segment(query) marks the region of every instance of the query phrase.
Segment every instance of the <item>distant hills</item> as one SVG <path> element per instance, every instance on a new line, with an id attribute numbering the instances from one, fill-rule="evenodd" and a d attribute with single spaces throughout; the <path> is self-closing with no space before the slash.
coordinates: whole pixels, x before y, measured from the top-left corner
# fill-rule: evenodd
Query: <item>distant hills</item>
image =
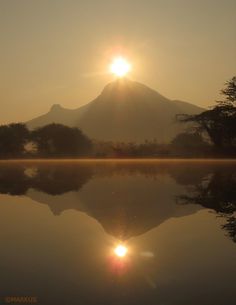
<path id="1" fill-rule="evenodd" d="M 196 114 L 202 112 L 204 109 L 190 103 L 176 100 L 171 100 L 163 96 L 156 91 L 140 83 L 126 79 L 119 79 L 106 85 L 102 92 L 96 99 L 89 103 L 76 109 L 66 109 L 57 104 L 52 106 L 49 112 L 32 120 L 27 122 L 27 126 L 31 129 L 53 123 L 58 123 L 73 127 L 80 127 L 90 138 L 100 140 L 122 141 L 126 142 L 131 141 L 142 142 L 155 139 L 160 143 L 169 142 L 179 133 L 185 130 L 186 124 L 182 125 L 175 120 L 176 114 L 186 113 L 187 114 Z"/>

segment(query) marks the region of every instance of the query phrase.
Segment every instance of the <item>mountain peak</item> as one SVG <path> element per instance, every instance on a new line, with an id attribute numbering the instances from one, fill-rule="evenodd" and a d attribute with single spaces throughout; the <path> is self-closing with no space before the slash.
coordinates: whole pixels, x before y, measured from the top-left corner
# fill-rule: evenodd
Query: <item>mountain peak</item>
<path id="1" fill-rule="evenodd" d="M 53 111 L 58 111 L 63 110 L 63 107 L 59 104 L 53 104 L 50 109 L 50 111 L 55 112 Z"/>
<path id="2" fill-rule="evenodd" d="M 92 139 L 107 141 L 142 142 L 155 139 L 161 143 L 170 142 L 178 133 L 182 132 L 186 127 L 181 124 L 177 124 L 175 119 L 177 114 L 183 113 L 192 114 L 199 113 L 204 110 L 192 104 L 179 101 L 174 101 L 167 98 L 145 85 L 127 78 L 122 78 L 109 83 L 104 88 L 100 95 L 91 102 L 77 109 L 66 109 L 58 104 L 54 104 L 51 108 L 50 112 L 27 123 L 33 128 L 43 126 L 53 122 L 62 124 L 73 127 L 78 127 Z"/>
<path id="3" fill-rule="evenodd" d="M 134 81 L 128 78 L 122 78 L 109 83 L 105 86 L 101 94 L 102 97 L 108 97 L 113 99 L 124 99 L 128 98 L 129 99 L 132 95 L 132 98 L 146 100 L 147 98 L 151 98 L 160 100 L 164 101 L 169 100 L 156 91 L 145 85 L 136 81 Z"/>

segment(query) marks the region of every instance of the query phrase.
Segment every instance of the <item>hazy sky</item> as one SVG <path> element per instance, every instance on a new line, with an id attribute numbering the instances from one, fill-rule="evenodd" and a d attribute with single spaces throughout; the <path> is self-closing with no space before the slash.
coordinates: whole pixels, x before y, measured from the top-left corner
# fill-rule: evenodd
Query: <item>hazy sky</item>
<path id="1" fill-rule="evenodd" d="M 76 108 L 90 101 L 98 95 L 107 82 L 111 81 L 114 77 L 107 73 L 107 68 L 112 56 L 120 51 L 132 61 L 133 67 L 131 78 L 152 87 L 167 97 L 191 102 L 203 106 L 212 104 L 226 80 L 236 74 L 236 0 L 230 0 L 110 0 L 0 0 L 0 106 L 0 124 L 12 121 L 25 121 L 48 111 L 52 104 L 58 103 L 67 108 Z"/>

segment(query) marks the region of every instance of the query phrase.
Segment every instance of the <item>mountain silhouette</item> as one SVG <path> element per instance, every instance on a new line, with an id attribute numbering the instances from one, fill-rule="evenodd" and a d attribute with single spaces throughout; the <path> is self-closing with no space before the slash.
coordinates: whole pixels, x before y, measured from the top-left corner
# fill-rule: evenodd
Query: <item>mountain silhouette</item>
<path id="1" fill-rule="evenodd" d="M 160 94 L 156 91 L 140 83 L 126 79 L 119 79 L 108 84 L 97 98 L 91 102 L 77 109 L 72 110 L 63 108 L 59 105 L 53 105 L 48 113 L 32 120 L 27 123 L 28 127 L 31 129 L 53 123 L 60 123 L 72 127 L 79 127 L 91 138 L 99 140 L 126 141 L 124 142 L 132 141 L 141 142 L 155 139 L 159 142 L 168 142 L 173 139 L 176 135 L 184 130 L 186 126 L 176 122 L 175 118 L 176 114 L 186 113 L 187 114 L 193 114 L 200 113 L 203 109 L 190 103 L 168 99 Z"/>
<path id="2" fill-rule="evenodd" d="M 24 163 L 5 163 L 0 165 L 0 194 L 7 194 L 13 196 L 26 196 L 39 203 L 47 205 L 55 216 L 69 210 L 75 210 L 86 214 L 96 220 L 108 234 L 122 240 L 126 240 L 145 233 L 152 229 L 157 227 L 169 219 L 193 214 L 202 208 L 210 209 L 224 218 L 225 222 L 221 227 L 235 243 L 236 239 L 236 222 L 235 218 L 236 202 L 236 185 L 235 164 L 231 162 L 206 162 L 202 163 L 194 162 L 189 163 L 177 162 L 140 163 L 114 162 L 94 163 L 74 162 L 70 163 L 60 162 L 53 163 L 49 162 L 42 163 L 34 162 L 30 164 Z"/>
<path id="3" fill-rule="evenodd" d="M 77 189 L 60 194 L 55 195 L 51 192 L 45 192 L 39 187 L 30 188 L 25 195 L 35 201 L 47 205 L 54 215 L 59 215 L 63 212 L 70 209 L 82 212 L 96 220 L 103 228 L 107 233 L 120 240 L 127 240 L 131 238 L 145 233 L 152 229 L 157 227 L 166 221 L 171 218 L 181 217 L 189 215 L 199 210 L 201 206 L 193 205 L 177 205 L 175 200 L 177 196 L 181 195 L 183 191 L 183 187 L 176 185 L 175 181 L 165 172 L 155 174 L 156 179 L 148 178 L 143 171 L 137 168 L 139 175 L 133 171 L 129 172 L 125 168 L 121 171 L 110 168 L 101 168 L 85 184 Z M 82 181 L 86 180 L 81 178 L 79 179 Z M 77 171 L 81 169 L 78 166 Z M 60 178 L 55 176 L 57 180 Z M 82 177 L 85 174 L 81 173 Z M 61 184 L 55 183 L 59 186 Z"/>

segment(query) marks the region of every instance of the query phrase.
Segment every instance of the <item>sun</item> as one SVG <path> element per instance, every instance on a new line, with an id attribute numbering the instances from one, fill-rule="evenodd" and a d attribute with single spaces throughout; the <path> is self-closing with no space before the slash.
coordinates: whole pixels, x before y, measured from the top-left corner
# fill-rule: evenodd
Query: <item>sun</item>
<path id="1" fill-rule="evenodd" d="M 126 256 L 127 252 L 127 248 L 126 247 L 122 245 L 118 245 L 114 250 L 114 252 L 118 257 L 122 257 Z"/>
<path id="2" fill-rule="evenodd" d="M 121 57 L 118 57 L 114 59 L 110 66 L 110 71 L 118 77 L 122 78 L 123 77 L 129 73 L 131 69 L 131 65 L 125 58 Z"/>

